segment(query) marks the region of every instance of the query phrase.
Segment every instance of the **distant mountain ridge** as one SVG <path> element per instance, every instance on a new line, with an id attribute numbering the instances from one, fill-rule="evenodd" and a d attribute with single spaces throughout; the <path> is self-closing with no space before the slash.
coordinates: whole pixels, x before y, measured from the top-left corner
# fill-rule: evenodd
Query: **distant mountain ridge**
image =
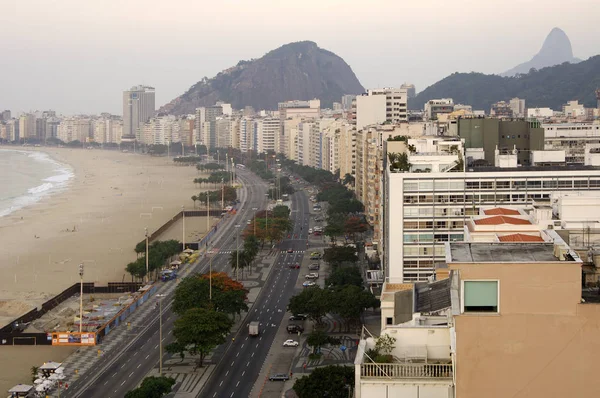
<path id="1" fill-rule="evenodd" d="M 326 106 L 330 107 L 334 101 L 339 103 L 343 94 L 359 94 L 365 91 L 350 67 L 342 58 L 331 52 L 318 47 L 316 43 L 309 41 L 303 41 L 287 44 L 269 52 L 261 58 L 248 61 L 240 61 L 236 66 L 226 69 L 210 79 L 205 78 L 194 85 L 186 92 L 160 108 L 159 112 L 175 114 L 176 115 L 194 113 L 197 107 L 214 105 L 218 101 L 230 102 L 236 110 L 250 105 L 255 109 L 276 109 L 279 102 L 290 100 L 307 100 L 317 98 L 321 100 L 322 107 Z"/>
<path id="2" fill-rule="evenodd" d="M 430 99 L 443 98 L 453 98 L 454 102 L 472 105 L 474 109 L 483 109 L 488 113 L 492 103 L 517 97 L 525 99 L 527 108 L 538 107 L 549 107 L 557 110 L 569 100 L 578 100 L 587 107 L 596 107 L 595 90 L 600 87 L 600 56 L 595 56 L 576 64 L 566 62 L 562 64 L 537 70 L 514 77 L 503 77 L 496 75 L 487 75 L 480 73 L 455 73 L 428 87 L 409 102 L 410 109 L 423 109 L 424 104 Z"/>
<path id="3" fill-rule="evenodd" d="M 551 31 L 546 38 L 540 50 L 531 60 L 518 65 L 511 69 L 500 74 L 502 76 L 512 76 L 519 74 L 528 73 L 532 68 L 539 69 L 564 63 L 564 62 L 577 63 L 582 61 L 574 57 L 570 40 L 564 31 L 555 27 Z"/>

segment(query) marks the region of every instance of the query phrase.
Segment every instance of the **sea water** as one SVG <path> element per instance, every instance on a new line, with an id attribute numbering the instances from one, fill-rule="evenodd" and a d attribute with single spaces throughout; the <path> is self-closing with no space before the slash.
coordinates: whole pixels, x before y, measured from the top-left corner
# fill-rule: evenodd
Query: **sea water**
<path id="1" fill-rule="evenodd" d="M 0 217 L 10 214 L 17 210 L 35 203 L 45 196 L 65 189 L 69 181 L 74 175 L 71 166 L 59 163 L 43 152 L 24 151 L 9 149 L 0 149 Z"/>

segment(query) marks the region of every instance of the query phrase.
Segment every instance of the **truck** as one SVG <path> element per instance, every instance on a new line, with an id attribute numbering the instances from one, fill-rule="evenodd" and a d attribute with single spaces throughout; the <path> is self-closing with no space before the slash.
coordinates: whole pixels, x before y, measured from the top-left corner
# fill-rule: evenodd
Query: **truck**
<path id="1" fill-rule="evenodd" d="M 259 334 L 259 322 L 257 321 L 251 321 L 249 325 L 249 336 L 258 336 Z"/>

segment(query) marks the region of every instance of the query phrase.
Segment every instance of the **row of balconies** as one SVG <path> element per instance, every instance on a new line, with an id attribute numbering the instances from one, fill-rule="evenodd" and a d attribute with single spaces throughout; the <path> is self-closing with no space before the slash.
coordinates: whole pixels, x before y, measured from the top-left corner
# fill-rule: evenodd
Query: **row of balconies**
<path id="1" fill-rule="evenodd" d="M 365 363 L 361 365 L 361 378 L 384 378 L 388 379 L 392 378 L 405 379 L 442 378 L 452 379 L 453 374 L 452 364 L 423 364 L 401 363 Z"/>

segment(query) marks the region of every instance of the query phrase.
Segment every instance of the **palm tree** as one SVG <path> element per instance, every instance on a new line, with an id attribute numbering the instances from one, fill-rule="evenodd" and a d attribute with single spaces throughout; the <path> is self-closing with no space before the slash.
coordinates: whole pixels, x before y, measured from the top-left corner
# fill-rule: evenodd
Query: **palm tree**
<path id="1" fill-rule="evenodd" d="M 195 195 L 194 195 L 190 198 L 193 200 L 194 204 L 194 209 L 195 207 L 195 203 L 198 199 L 199 198 Z"/>

